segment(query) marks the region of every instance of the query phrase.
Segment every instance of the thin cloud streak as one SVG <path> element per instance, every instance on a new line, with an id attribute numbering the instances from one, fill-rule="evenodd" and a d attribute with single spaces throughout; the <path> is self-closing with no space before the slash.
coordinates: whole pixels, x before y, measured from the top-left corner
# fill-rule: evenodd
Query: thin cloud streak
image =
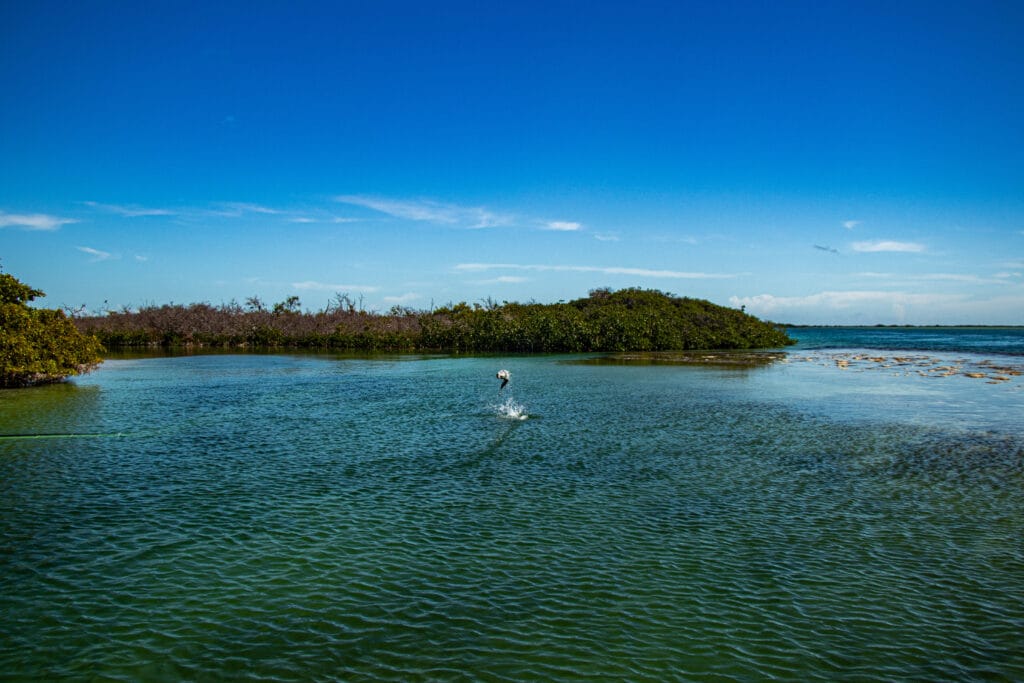
<path id="1" fill-rule="evenodd" d="M 582 223 L 570 221 L 549 221 L 544 224 L 544 229 L 554 231 L 578 231 L 582 229 Z"/>
<path id="2" fill-rule="evenodd" d="M 1019 311 L 1024 310 L 1024 297 L 1018 289 L 1007 289 L 1005 294 L 993 297 L 973 295 L 967 292 L 930 293 L 910 292 L 905 290 L 885 291 L 876 290 L 824 291 L 801 296 L 780 296 L 769 294 L 730 297 L 729 304 L 735 307 L 743 307 L 755 315 L 785 323 L 802 324 L 876 324 L 886 322 L 901 324 L 996 324 L 1017 325 L 1021 324 Z"/>
<path id="3" fill-rule="evenodd" d="M 481 207 L 466 207 L 427 200 L 398 200 L 358 195 L 342 195 L 335 197 L 335 201 L 371 209 L 398 218 L 447 225 L 475 228 L 505 227 L 513 224 L 513 219 L 510 215 L 496 213 Z"/>
<path id="4" fill-rule="evenodd" d="M 861 277 L 876 279 L 882 279 L 901 282 L 939 282 L 944 281 L 968 284 L 991 285 L 1004 285 L 1008 283 L 1004 279 L 1000 279 L 998 274 L 991 277 L 986 277 L 970 274 L 942 273 L 928 273 L 916 275 L 908 275 L 892 273 L 864 272 L 857 274 Z"/>
<path id="5" fill-rule="evenodd" d="M 178 215 L 176 211 L 160 208 L 152 208 L 142 207 L 135 205 L 128 205 L 106 204 L 93 201 L 87 201 L 83 204 L 92 208 L 117 214 L 126 217 L 170 216 Z"/>
<path id="6" fill-rule="evenodd" d="M 77 246 L 78 250 L 93 257 L 92 261 L 103 261 L 111 259 L 115 257 L 111 253 L 85 246 Z"/>
<path id="7" fill-rule="evenodd" d="M 681 279 L 727 279 L 736 277 L 736 274 L 716 274 L 624 267 L 575 266 L 569 265 L 511 264 L 489 263 L 464 263 L 455 265 L 455 270 L 465 272 L 481 272 L 493 270 L 520 270 L 542 272 L 568 272 L 599 273 L 609 275 L 623 275 L 658 278 Z"/>
<path id="8" fill-rule="evenodd" d="M 923 294 L 900 292 L 858 290 L 856 291 L 826 291 L 810 295 L 789 297 L 766 294 L 743 297 L 734 296 L 729 298 L 730 304 L 736 307 L 742 306 L 763 313 L 796 309 L 817 309 L 836 310 L 847 309 L 862 304 L 915 305 L 937 305 L 946 304 L 962 300 L 965 296 L 956 294 Z"/>
<path id="9" fill-rule="evenodd" d="M 191 211 L 191 218 L 217 217 L 222 218 L 239 218 L 251 214 L 271 215 L 275 216 L 288 214 L 288 212 L 278 209 L 257 204 L 242 202 L 214 202 L 209 205 L 218 208 L 206 209 L 198 209 Z"/>
<path id="10" fill-rule="evenodd" d="M 878 241 L 864 241 L 852 243 L 851 247 L 855 252 L 866 253 L 890 252 L 905 253 L 917 253 L 924 252 L 927 248 L 923 245 L 918 243 L 894 241 L 890 240 L 880 240 Z"/>
<path id="11" fill-rule="evenodd" d="M 59 229 L 62 225 L 75 223 L 79 222 L 75 219 L 70 219 L 44 214 L 9 214 L 4 212 L 0 212 L 0 228 L 11 227 L 16 227 L 28 230 L 49 231 L 53 231 Z"/>
<path id="12" fill-rule="evenodd" d="M 295 214 L 295 212 L 249 202 L 221 201 L 211 201 L 204 207 L 182 207 L 174 209 L 142 206 L 135 204 L 112 204 L 93 201 L 86 201 L 81 203 L 93 209 L 131 218 L 142 217 L 179 217 L 190 219 L 213 217 L 224 218 L 237 218 L 253 214 L 272 216 L 287 216 Z"/>
<path id="13" fill-rule="evenodd" d="M 285 213 L 281 210 L 252 203 L 238 202 L 232 202 L 222 204 L 229 209 L 242 213 L 254 213 L 272 215 L 277 215 Z"/>
<path id="14" fill-rule="evenodd" d="M 530 278 L 519 276 L 498 276 L 500 277 L 486 279 L 474 280 L 470 282 L 479 285 L 514 284 L 519 284 L 529 282 Z"/>
<path id="15" fill-rule="evenodd" d="M 422 298 L 420 294 L 413 292 L 409 292 L 404 294 L 395 296 L 384 296 L 383 300 L 388 303 L 395 304 L 402 304 L 418 300 Z"/>

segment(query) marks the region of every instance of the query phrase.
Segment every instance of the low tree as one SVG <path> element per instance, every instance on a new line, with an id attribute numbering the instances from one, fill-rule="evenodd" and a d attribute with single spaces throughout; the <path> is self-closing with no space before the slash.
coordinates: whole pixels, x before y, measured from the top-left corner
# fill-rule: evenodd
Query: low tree
<path id="1" fill-rule="evenodd" d="M 45 295 L 42 291 L 32 288 L 6 273 L 0 273 L 0 387 L 5 388 L 30 386 L 36 384 L 55 382 L 93 370 L 101 361 L 101 344 L 95 336 L 82 334 L 62 310 L 32 308 L 28 303 Z"/>

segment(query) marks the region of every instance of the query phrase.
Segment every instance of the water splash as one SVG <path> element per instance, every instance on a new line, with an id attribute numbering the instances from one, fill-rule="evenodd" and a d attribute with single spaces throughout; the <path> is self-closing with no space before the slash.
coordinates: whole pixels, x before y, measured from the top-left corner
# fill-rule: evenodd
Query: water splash
<path id="1" fill-rule="evenodd" d="M 502 404 L 495 406 L 498 416 L 505 419 L 522 421 L 528 419 L 529 415 L 526 411 L 526 407 L 516 401 L 513 397 L 508 396 Z"/>

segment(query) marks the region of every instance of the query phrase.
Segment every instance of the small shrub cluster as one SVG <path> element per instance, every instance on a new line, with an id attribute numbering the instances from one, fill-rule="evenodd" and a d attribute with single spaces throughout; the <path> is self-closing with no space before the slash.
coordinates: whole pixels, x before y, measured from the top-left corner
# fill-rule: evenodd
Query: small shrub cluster
<path id="1" fill-rule="evenodd" d="M 93 336 L 81 333 L 63 311 L 34 308 L 28 304 L 36 298 L 44 296 L 43 292 L 25 285 L 9 274 L 0 273 L 0 388 L 20 387 L 59 381 L 69 376 L 86 373 L 101 362 L 99 340 Z"/>
<path id="2" fill-rule="evenodd" d="M 297 296 L 268 308 L 254 297 L 244 307 L 234 302 L 218 306 L 205 304 L 151 306 L 75 319 L 81 330 L 99 337 L 107 348 L 200 346 L 226 348 L 295 348 L 382 351 L 517 352 L 661 351 L 666 350 L 771 348 L 793 343 L 780 328 L 737 310 L 721 307 L 704 300 L 673 296 L 655 290 L 627 289 L 616 291 L 594 289 L 587 298 L 559 304 L 514 303 L 456 304 L 429 311 L 396 308 L 385 314 L 364 311 L 345 295 L 338 295 L 333 304 L 318 312 L 301 312 Z"/>

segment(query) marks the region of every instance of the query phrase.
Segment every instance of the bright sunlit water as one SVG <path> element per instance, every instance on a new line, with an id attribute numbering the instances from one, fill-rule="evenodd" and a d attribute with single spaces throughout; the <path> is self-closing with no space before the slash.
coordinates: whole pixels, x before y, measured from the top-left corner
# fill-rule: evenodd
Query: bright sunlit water
<path id="1" fill-rule="evenodd" d="M 0 623 L 0 678 L 28 680 L 697 680 L 1021 680 L 1024 665 L 1024 381 L 929 374 L 922 366 L 1009 359 L 954 348 L 903 364 L 859 359 L 844 367 L 837 350 L 799 347 L 767 364 L 585 362 L 593 356 L 349 358 L 323 355 L 215 355 L 109 361 L 92 375 L 61 385 L 0 393 Z M 495 372 L 505 366 L 513 373 L 510 385 L 499 393 Z"/>

